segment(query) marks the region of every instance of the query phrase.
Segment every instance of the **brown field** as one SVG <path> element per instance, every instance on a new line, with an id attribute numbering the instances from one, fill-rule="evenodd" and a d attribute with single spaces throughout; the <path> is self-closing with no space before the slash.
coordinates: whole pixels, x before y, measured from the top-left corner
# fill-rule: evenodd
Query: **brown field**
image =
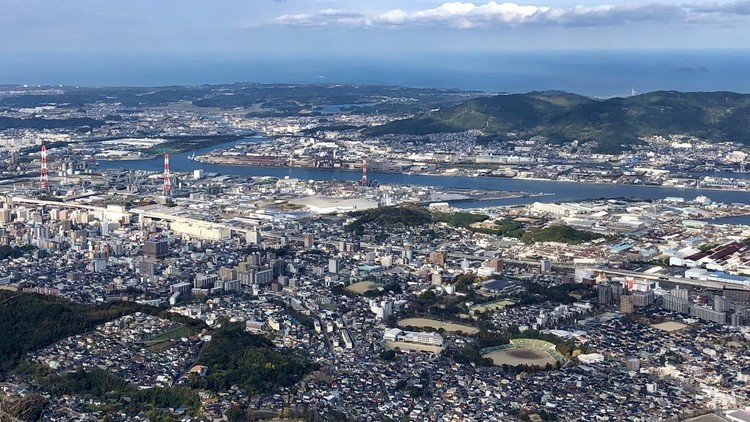
<path id="1" fill-rule="evenodd" d="M 668 321 L 658 324 L 654 324 L 653 327 L 661 330 L 669 332 L 673 332 L 681 330 L 687 327 L 687 325 L 679 322 L 672 321 Z"/>
<path id="2" fill-rule="evenodd" d="M 364 281 L 362 282 L 355 283 L 346 287 L 346 289 L 356 294 L 361 295 L 368 291 L 377 289 L 377 284 L 369 281 Z"/>
<path id="3" fill-rule="evenodd" d="M 412 343 L 402 342 L 386 341 L 385 344 L 390 349 L 410 350 L 423 351 L 433 353 L 439 353 L 443 351 L 443 347 L 435 345 L 431 345 Z"/>
<path id="4" fill-rule="evenodd" d="M 495 310 L 501 310 L 508 306 L 515 304 L 515 302 L 511 300 L 505 299 L 501 300 L 473 306 L 468 310 L 473 311 L 484 312 L 490 310 L 494 311 Z"/>
<path id="5" fill-rule="evenodd" d="M 555 365 L 556 360 L 544 352 L 539 350 L 523 348 L 519 348 L 515 349 L 501 350 L 491 352 L 483 356 L 492 359 L 493 363 L 498 366 L 505 364 L 512 366 L 523 365 L 530 365 L 545 366 L 547 363 Z"/>

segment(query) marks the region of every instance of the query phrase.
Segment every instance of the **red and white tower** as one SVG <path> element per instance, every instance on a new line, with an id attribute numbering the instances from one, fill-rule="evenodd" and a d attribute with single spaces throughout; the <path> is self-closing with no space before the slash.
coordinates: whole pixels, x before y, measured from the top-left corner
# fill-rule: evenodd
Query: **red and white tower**
<path id="1" fill-rule="evenodd" d="M 363 159 L 362 168 L 362 173 L 361 184 L 362 186 L 366 186 L 368 182 L 367 181 L 367 163 L 366 159 Z"/>
<path id="2" fill-rule="evenodd" d="M 163 188 L 165 195 L 169 195 L 171 191 L 172 187 L 171 182 L 170 161 L 170 157 L 168 153 L 164 153 L 164 172 L 163 176 L 164 180 L 163 181 L 164 183 Z"/>
<path id="3" fill-rule="evenodd" d="M 41 160 L 40 183 L 40 187 L 46 191 L 49 187 L 49 182 L 47 160 L 47 151 L 46 147 L 42 144 L 41 151 Z"/>

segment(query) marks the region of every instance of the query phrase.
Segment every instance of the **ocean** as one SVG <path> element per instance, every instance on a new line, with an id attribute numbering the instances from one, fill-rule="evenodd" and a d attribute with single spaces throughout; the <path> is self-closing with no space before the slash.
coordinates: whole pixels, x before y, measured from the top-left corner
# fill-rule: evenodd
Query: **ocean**
<path id="1" fill-rule="evenodd" d="M 145 54 L 25 53 L 0 56 L 0 83 L 41 85 L 127 86 L 197 85 L 242 82 L 275 83 L 326 83 L 379 84 L 419 87 L 450 88 L 491 92 L 526 92 L 534 90 L 560 90 L 598 97 L 623 96 L 634 90 L 640 93 L 658 90 L 750 92 L 750 50 L 570 50 L 566 51 L 512 51 L 429 53 L 402 54 L 393 57 L 317 56 L 289 57 L 246 54 Z"/>

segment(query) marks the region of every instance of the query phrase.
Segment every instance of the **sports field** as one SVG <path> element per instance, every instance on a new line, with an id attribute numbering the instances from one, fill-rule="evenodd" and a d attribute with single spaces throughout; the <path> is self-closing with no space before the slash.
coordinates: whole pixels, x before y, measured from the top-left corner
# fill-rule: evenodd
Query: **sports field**
<path id="1" fill-rule="evenodd" d="M 493 363 L 498 366 L 505 364 L 512 366 L 524 365 L 537 366 L 544 366 L 548 363 L 553 365 L 556 361 L 548 354 L 542 351 L 530 349 L 518 348 L 520 349 L 514 349 L 500 350 L 489 353 L 483 356 L 492 359 Z"/>
<path id="2" fill-rule="evenodd" d="M 356 294 L 361 295 L 368 291 L 377 289 L 377 284 L 369 281 L 364 281 L 362 282 L 355 283 L 346 287 L 346 289 Z"/>
<path id="3" fill-rule="evenodd" d="M 419 344 L 418 343 L 398 342 L 390 341 L 386 340 L 385 342 L 386 346 L 390 349 L 411 350 L 422 351 L 434 353 L 439 353 L 443 351 L 443 347 L 435 345 Z"/>
<path id="4" fill-rule="evenodd" d="M 407 318 L 398 321 L 398 326 L 403 327 L 409 326 L 416 327 L 430 327 L 435 329 L 439 329 L 441 328 L 449 332 L 459 332 L 471 335 L 479 332 L 478 328 L 467 325 L 425 318 Z"/>
<path id="5" fill-rule="evenodd" d="M 687 325 L 679 322 L 672 321 L 668 321 L 658 324 L 654 324 L 653 327 L 661 330 L 669 332 L 673 332 L 681 330 L 687 327 Z"/>
<path id="6" fill-rule="evenodd" d="M 504 365 L 515 366 L 524 365 L 544 367 L 548 364 L 554 365 L 557 362 L 564 363 L 564 357 L 557 352 L 554 344 L 542 340 L 522 338 L 524 339 L 513 339 L 510 344 L 483 350 L 483 356 L 492 360 L 495 365 L 499 366 Z"/>
<path id="7" fill-rule="evenodd" d="M 490 310 L 494 311 L 495 310 L 501 310 L 508 306 L 515 304 L 515 302 L 511 300 L 506 299 L 502 299 L 502 300 L 481 304 L 476 305 L 469 308 L 470 311 L 475 312 L 484 312 Z"/>

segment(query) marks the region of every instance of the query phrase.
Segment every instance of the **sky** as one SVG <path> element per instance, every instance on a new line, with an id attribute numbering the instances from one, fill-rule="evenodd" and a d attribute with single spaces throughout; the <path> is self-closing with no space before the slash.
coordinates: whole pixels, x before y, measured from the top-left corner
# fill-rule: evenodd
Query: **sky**
<path id="1" fill-rule="evenodd" d="M 0 84 L 119 86 L 199 85 L 205 83 L 259 82 L 266 83 L 359 83 L 471 89 L 498 92 L 523 92 L 536 89 L 562 89 L 590 95 L 605 96 L 657 89 L 750 91 L 750 4 L 750 0 L 525 0 L 515 3 L 492 0 L 451 1 L 437 0 L 0 0 Z"/>
<path id="2" fill-rule="evenodd" d="M 516 3 L 483 0 L 451 2 L 426 0 L 46 0 L 0 0 L 0 54 L 72 52 L 82 53 L 115 52 L 143 53 L 150 52 L 195 53 L 199 52 L 277 55 L 285 56 L 302 55 L 320 56 L 329 54 L 381 56 L 429 51 L 467 51 L 666 48 L 679 49 L 748 48 L 750 44 L 750 0 L 582 0 L 578 2 L 563 0 L 532 0 Z"/>

